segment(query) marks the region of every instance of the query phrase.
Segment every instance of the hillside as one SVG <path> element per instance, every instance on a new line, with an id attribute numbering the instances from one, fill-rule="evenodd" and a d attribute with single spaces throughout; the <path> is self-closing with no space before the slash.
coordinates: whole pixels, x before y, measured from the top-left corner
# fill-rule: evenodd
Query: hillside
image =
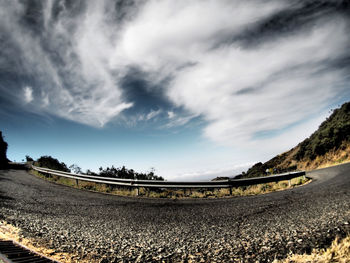
<path id="1" fill-rule="evenodd" d="M 4 141 L 1 130 L 0 132 L 0 169 L 4 169 L 7 168 L 8 164 L 8 160 L 6 155 L 7 151 L 8 144 Z"/>
<path id="2" fill-rule="evenodd" d="M 309 170 L 328 166 L 348 161 L 350 161 L 350 102 L 347 102 L 338 109 L 334 110 L 332 114 L 326 119 L 312 135 L 300 143 L 292 149 L 282 154 L 276 156 L 270 160 L 264 163 L 258 163 L 253 166 L 245 173 L 240 174 L 235 178 L 247 178 L 267 175 L 267 170 L 271 173 L 278 173 L 296 170 Z"/>

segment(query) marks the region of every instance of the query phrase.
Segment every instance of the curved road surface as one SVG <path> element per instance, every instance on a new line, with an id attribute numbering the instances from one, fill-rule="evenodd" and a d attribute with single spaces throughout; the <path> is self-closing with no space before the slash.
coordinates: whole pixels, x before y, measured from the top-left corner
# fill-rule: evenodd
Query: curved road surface
<path id="1" fill-rule="evenodd" d="M 283 258 L 290 252 L 308 252 L 313 248 L 327 246 L 336 235 L 345 236 L 350 230 L 350 163 L 340 166 L 314 171 L 308 174 L 314 180 L 310 184 L 294 189 L 264 195 L 211 200 L 172 200 L 120 197 L 73 189 L 48 182 L 22 171 L 14 170 L 0 171 L 0 216 L 8 222 L 21 228 L 23 236 L 36 238 L 39 244 L 43 244 L 60 252 L 79 252 L 78 260 L 92 254 L 96 255 L 96 262 L 144 261 L 225 262 L 270 262 L 277 258 Z"/>

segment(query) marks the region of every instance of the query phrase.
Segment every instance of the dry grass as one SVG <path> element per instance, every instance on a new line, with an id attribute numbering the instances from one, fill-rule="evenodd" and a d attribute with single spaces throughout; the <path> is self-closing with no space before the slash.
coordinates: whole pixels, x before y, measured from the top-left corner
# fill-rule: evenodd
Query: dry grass
<path id="1" fill-rule="evenodd" d="M 323 156 L 319 156 L 312 160 L 305 159 L 297 162 L 294 158 L 295 154 L 299 151 L 299 145 L 288 152 L 284 153 L 286 157 L 281 164 L 280 164 L 275 168 L 285 168 L 290 167 L 296 165 L 298 170 L 304 170 L 308 171 L 318 169 L 329 167 L 337 165 L 344 163 L 350 162 L 350 143 L 343 143 L 339 148 L 335 150 L 335 149 L 330 151 Z"/>
<path id="2" fill-rule="evenodd" d="M 302 176 L 292 179 L 290 185 L 288 180 L 284 181 L 261 184 L 249 186 L 233 188 L 231 196 L 229 188 L 214 189 L 216 188 L 200 189 L 148 189 L 141 187 L 139 189 L 139 196 L 154 198 L 169 198 L 173 199 L 184 198 L 219 198 L 237 196 L 242 196 L 264 194 L 296 187 L 296 186 L 303 185 L 311 180 Z M 112 194 L 122 196 L 137 196 L 137 190 L 129 187 L 120 187 L 104 184 L 89 182 L 79 181 L 78 186 L 75 181 L 76 180 L 57 176 L 50 176 L 44 175 L 36 171 L 31 171 L 31 173 L 41 178 L 60 184 L 76 188 L 81 189 Z"/>
<path id="3" fill-rule="evenodd" d="M 280 154 L 282 155 L 286 155 L 285 159 L 276 167 L 274 168 L 286 168 L 291 167 L 297 165 L 299 170 L 303 170 L 304 169 L 300 169 L 297 162 L 294 158 L 295 154 L 298 152 L 300 147 L 298 146 L 296 146 L 296 147 L 287 152 Z"/>
<path id="4" fill-rule="evenodd" d="M 238 196 L 263 194 L 287 189 L 302 185 L 311 181 L 307 178 L 302 176 L 301 177 L 293 178 L 290 185 L 288 180 L 278 182 L 274 183 L 274 182 L 270 183 L 255 185 L 244 187 L 239 187 L 234 189 L 233 191 L 233 195 Z"/>
<path id="5" fill-rule="evenodd" d="M 298 255 L 296 254 L 292 255 L 286 259 L 281 261 L 274 261 L 274 263 L 297 263 L 306 262 L 329 263 L 334 262 L 345 263 L 350 263 L 350 236 L 348 236 L 340 241 L 338 237 L 335 239 L 330 247 L 326 249 L 319 250 L 315 250 L 310 254 Z"/>
<path id="6" fill-rule="evenodd" d="M 299 164 L 298 167 L 299 169 L 310 170 L 318 169 L 323 168 L 329 167 L 337 165 L 344 163 L 350 162 L 350 143 L 346 143 L 348 144 L 343 144 L 339 149 L 330 151 L 323 156 L 318 156 L 315 160 L 311 161 L 305 161 Z"/>

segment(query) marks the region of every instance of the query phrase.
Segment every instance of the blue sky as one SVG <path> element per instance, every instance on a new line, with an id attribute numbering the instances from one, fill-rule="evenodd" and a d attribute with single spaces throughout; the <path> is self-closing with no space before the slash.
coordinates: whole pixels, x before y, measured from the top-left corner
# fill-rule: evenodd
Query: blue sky
<path id="1" fill-rule="evenodd" d="M 208 0 L 178 1 L 164 0 L 132 1 L 0 1 L 0 127 L 9 145 L 8 158 L 19 161 L 27 154 L 35 158 L 48 154 L 70 165 L 74 163 L 85 169 L 97 170 L 101 166 L 125 166 L 140 171 L 149 171 L 153 166 L 158 174 L 169 180 L 204 180 L 220 175 L 233 175 L 241 172 L 257 161 L 265 161 L 280 153 L 289 149 L 311 134 L 328 115 L 330 110 L 349 100 L 349 10 L 346 1 L 329 2 L 325 1 L 221 1 Z"/>

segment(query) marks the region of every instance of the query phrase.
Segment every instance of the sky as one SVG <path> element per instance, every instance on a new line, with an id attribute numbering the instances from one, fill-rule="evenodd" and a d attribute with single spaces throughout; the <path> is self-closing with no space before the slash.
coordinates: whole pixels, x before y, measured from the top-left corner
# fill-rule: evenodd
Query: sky
<path id="1" fill-rule="evenodd" d="M 350 1 L 244 0 L 178 0 L 127 0 L 76 1 L 60 0 L 32 1 L 0 0 L 0 129 L 9 145 L 8 158 L 19 162 L 28 155 L 35 159 L 45 155 L 50 155 L 69 165 L 76 164 L 82 168 L 97 171 L 100 166 L 125 166 L 140 172 L 146 172 L 154 168 L 156 173 L 169 180 L 208 180 L 217 176 L 232 176 L 244 171 L 256 162 L 265 161 L 295 146 L 315 131 L 332 110 L 350 99 L 349 76 L 350 18 Z"/>

